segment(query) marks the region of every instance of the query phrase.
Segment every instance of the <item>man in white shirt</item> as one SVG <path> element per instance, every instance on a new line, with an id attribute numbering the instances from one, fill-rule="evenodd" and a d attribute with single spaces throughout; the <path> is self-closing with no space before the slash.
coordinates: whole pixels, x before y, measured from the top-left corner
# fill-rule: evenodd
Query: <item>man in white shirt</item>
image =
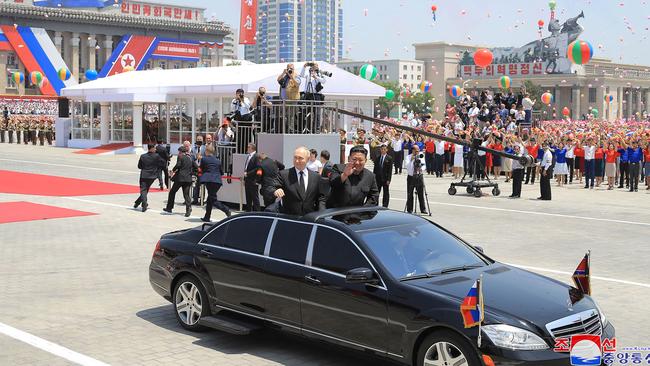
<path id="1" fill-rule="evenodd" d="M 593 189 L 595 181 L 595 155 L 596 147 L 597 143 L 594 143 L 593 137 L 588 137 L 586 141 L 583 145 L 584 153 L 584 163 L 585 189 Z"/>
<path id="2" fill-rule="evenodd" d="M 249 99 L 244 96 L 244 89 L 237 89 L 235 99 L 232 100 L 231 105 L 230 111 L 232 115 L 232 119 L 236 121 L 252 121 L 251 107 L 251 103 Z"/>
<path id="3" fill-rule="evenodd" d="M 574 150 L 576 146 L 569 141 L 566 146 L 567 151 L 565 157 L 569 172 L 568 179 L 565 175 L 564 181 L 565 185 L 567 182 L 567 178 L 569 184 L 571 184 L 573 179 L 574 168 L 575 162 L 575 154 Z"/>
<path id="4" fill-rule="evenodd" d="M 530 94 L 526 93 L 522 101 L 522 105 L 525 113 L 525 125 L 529 127 L 532 123 L 532 110 L 535 103 L 536 102 L 530 99 Z"/>
<path id="5" fill-rule="evenodd" d="M 402 149 L 403 141 L 401 134 L 393 138 L 391 144 L 392 149 L 393 153 L 393 158 L 395 173 L 393 174 L 401 174 L 402 171 L 402 167 L 404 159 L 404 154 Z"/>
<path id="6" fill-rule="evenodd" d="M 444 153 L 445 155 L 445 141 L 441 140 L 434 140 L 435 147 L 434 168 L 435 173 L 436 177 L 443 178 Z"/>
<path id="7" fill-rule="evenodd" d="M 478 116 L 480 111 L 478 107 L 476 102 L 473 102 L 471 107 L 468 112 L 468 116 L 470 119 L 469 123 L 474 126 L 477 122 Z"/>
<path id="8" fill-rule="evenodd" d="M 320 71 L 317 62 L 306 62 L 303 67 L 301 71 L 300 78 L 305 80 L 305 86 L 303 91 L 305 100 L 323 100 L 318 98 L 323 95 L 320 92 L 326 81 Z"/>
<path id="9" fill-rule="evenodd" d="M 540 200 L 551 200 L 551 189 L 550 180 L 552 176 L 553 172 L 552 165 L 553 156 L 549 146 L 547 142 L 543 142 L 542 146 L 544 150 L 544 155 L 540 167 L 541 171 L 540 184 L 540 188 L 541 196 L 537 198 Z"/>

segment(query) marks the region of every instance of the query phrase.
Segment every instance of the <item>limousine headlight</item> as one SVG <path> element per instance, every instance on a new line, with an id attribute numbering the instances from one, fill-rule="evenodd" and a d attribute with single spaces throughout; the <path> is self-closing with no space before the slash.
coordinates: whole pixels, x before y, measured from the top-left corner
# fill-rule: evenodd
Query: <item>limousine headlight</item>
<path id="1" fill-rule="evenodd" d="M 496 346 L 503 348 L 514 350 L 540 350 L 549 348 L 547 344 L 537 335 L 527 330 L 504 324 L 498 324 L 496 325 L 485 325 L 481 327 L 484 332 Z"/>

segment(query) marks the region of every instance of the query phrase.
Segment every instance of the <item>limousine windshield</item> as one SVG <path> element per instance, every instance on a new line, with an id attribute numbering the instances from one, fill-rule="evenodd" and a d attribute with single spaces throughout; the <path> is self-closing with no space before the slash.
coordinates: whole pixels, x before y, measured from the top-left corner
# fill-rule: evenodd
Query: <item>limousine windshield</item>
<path id="1" fill-rule="evenodd" d="M 387 227 L 367 230 L 358 232 L 367 245 L 371 249 L 394 278 L 405 280 L 441 274 L 458 270 L 463 270 L 488 265 L 488 262 L 470 249 L 462 242 L 448 233 L 429 223 L 409 223 Z"/>

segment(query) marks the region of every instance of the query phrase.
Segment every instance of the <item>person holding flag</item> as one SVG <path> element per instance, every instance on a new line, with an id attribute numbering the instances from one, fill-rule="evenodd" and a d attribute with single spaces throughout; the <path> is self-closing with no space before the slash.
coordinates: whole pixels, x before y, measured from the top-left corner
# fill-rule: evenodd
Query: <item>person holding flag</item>
<path id="1" fill-rule="evenodd" d="M 576 286 L 582 293 L 587 295 L 591 295 L 590 276 L 590 251 L 588 251 L 583 258 L 574 272 L 572 278 Z"/>

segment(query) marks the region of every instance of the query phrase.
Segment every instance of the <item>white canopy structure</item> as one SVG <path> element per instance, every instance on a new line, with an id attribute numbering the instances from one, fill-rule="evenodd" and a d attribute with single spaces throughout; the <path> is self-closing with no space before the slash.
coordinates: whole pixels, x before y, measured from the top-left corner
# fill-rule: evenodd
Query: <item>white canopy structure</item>
<path id="1" fill-rule="evenodd" d="M 261 64 L 185 69 L 161 70 L 150 70 L 124 73 L 83 83 L 62 89 L 62 96 L 89 102 L 145 102 L 162 103 L 171 102 L 176 97 L 208 95 L 213 96 L 233 96 L 236 89 L 241 88 L 247 93 L 256 93 L 259 87 L 265 86 L 269 94 L 278 94 L 277 78 L 286 67 L 286 63 L 277 64 Z M 327 79 L 322 92 L 325 96 L 340 99 L 374 99 L 384 96 L 385 88 L 325 62 L 318 62 L 320 68 L 333 73 L 333 77 Z M 296 63 L 296 72 L 300 73 L 302 65 Z"/>

